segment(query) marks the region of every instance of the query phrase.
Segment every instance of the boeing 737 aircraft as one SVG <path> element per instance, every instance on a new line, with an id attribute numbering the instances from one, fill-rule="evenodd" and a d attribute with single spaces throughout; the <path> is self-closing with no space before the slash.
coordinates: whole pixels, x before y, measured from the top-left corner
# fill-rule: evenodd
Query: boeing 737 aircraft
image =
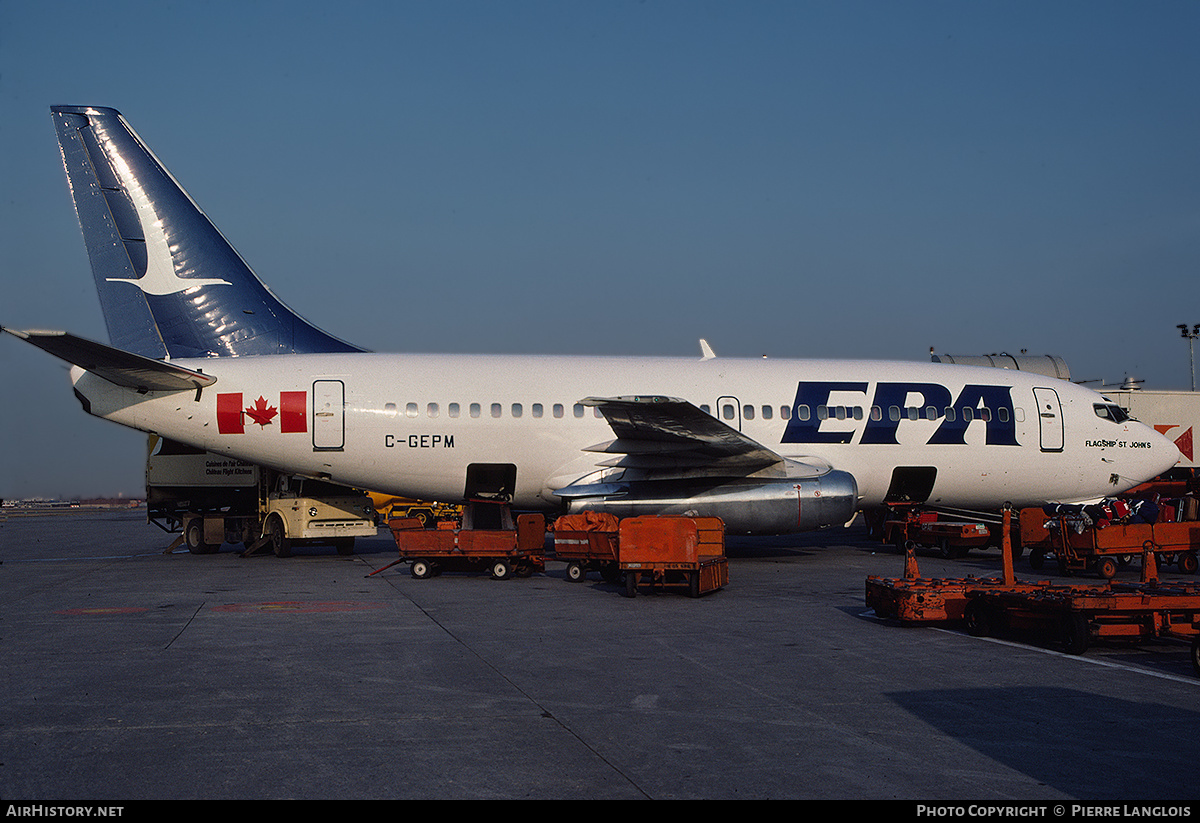
<path id="1" fill-rule="evenodd" d="M 10 332 L 70 363 L 75 395 L 90 415 L 275 469 L 409 497 L 447 501 L 486 498 L 547 511 L 603 510 L 619 515 L 692 512 L 722 517 L 731 533 L 779 534 L 847 523 L 857 511 L 897 501 L 982 510 L 1056 502 L 1081 502 L 1116 494 L 1171 468 L 1180 456 L 1174 444 L 1090 389 L 1027 372 L 932 363 L 718 358 L 704 342 L 698 358 L 373 354 L 328 335 L 291 311 L 266 288 L 116 110 L 89 106 L 54 106 L 51 111 L 112 345 L 104 345 L 61 332 Z"/>

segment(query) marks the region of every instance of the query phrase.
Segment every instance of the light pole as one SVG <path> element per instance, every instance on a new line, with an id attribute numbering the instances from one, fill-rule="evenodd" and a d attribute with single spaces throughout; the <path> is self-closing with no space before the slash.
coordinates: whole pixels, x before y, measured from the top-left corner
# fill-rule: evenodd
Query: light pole
<path id="1" fill-rule="evenodd" d="M 1200 334 L 1200 324 L 1195 324 L 1190 328 L 1185 324 L 1181 324 L 1176 327 L 1181 330 L 1181 336 L 1189 341 L 1189 358 L 1191 374 L 1191 389 L 1194 393 L 1196 389 L 1194 357 L 1194 342 Z"/>

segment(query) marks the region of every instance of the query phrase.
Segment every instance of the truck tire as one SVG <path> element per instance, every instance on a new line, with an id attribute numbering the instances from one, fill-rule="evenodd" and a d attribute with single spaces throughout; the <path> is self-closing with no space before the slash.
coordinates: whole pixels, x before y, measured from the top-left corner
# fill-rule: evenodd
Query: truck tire
<path id="1" fill-rule="evenodd" d="M 205 542 L 203 518 L 197 517 L 189 521 L 185 529 L 185 539 L 189 552 L 193 554 L 209 554 L 218 552 L 219 547 Z"/>
<path id="2" fill-rule="evenodd" d="M 268 522 L 268 533 L 274 553 L 278 557 L 284 558 L 291 556 L 292 542 L 286 535 L 286 531 L 282 519 L 276 516 L 273 516 Z"/>
<path id="3" fill-rule="evenodd" d="M 1196 552 L 1181 552 L 1177 558 L 1177 567 L 1180 572 L 1184 574 L 1196 574 L 1199 563 Z"/>

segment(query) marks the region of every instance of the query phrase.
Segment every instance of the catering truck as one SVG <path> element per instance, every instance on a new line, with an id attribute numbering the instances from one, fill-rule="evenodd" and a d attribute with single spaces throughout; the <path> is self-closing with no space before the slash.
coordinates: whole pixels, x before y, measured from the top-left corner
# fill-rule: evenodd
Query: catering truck
<path id="1" fill-rule="evenodd" d="M 287 557 L 296 543 L 334 546 L 340 554 L 352 554 L 355 537 L 376 536 L 375 510 L 367 493 L 318 479 L 295 476 L 187 446 L 152 434 L 149 439 L 146 471 L 147 520 L 170 533 L 175 533 L 193 554 L 215 553 L 223 543 L 244 544 L 248 552 L 270 545 L 277 556 Z"/>

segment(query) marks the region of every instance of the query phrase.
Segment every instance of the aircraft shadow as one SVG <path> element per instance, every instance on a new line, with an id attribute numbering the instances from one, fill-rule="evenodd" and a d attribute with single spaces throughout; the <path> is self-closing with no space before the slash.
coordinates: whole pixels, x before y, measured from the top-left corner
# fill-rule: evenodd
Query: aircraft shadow
<path id="1" fill-rule="evenodd" d="M 1032 686 L 1005 688 L 968 688 L 895 692 L 886 695 L 905 711 L 984 755 L 1069 796 L 1097 800 L 1190 800 L 1197 795 L 1191 766 L 1200 756 L 1200 712 L 1156 703 L 1151 696 L 1138 700 L 1117 698 L 1064 687 Z"/>

